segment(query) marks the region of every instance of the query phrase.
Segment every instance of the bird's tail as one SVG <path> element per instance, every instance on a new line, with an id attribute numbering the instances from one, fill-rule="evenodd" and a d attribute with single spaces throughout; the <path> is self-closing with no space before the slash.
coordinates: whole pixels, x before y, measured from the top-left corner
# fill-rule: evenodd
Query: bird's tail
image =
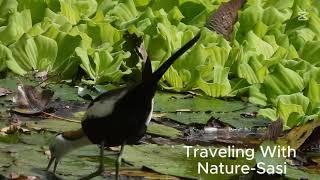
<path id="1" fill-rule="evenodd" d="M 194 37 L 177 51 L 155 71 L 152 75 L 151 79 L 150 79 L 153 84 L 156 85 L 157 83 L 165 73 L 172 64 L 183 54 L 188 50 L 197 42 L 200 37 L 200 33 L 201 32 L 197 33 L 195 37 Z"/>
<path id="2" fill-rule="evenodd" d="M 142 79 L 143 81 L 147 81 L 151 79 L 152 75 L 152 68 L 151 61 L 148 55 L 144 63 L 144 66 L 142 72 Z"/>

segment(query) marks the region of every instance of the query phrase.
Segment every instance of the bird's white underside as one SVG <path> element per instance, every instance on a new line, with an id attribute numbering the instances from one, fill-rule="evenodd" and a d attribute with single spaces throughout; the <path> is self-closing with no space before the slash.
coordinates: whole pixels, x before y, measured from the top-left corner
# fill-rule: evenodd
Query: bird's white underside
<path id="1" fill-rule="evenodd" d="M 152 117 L 153 112 L 154 100 L 155 99 L 152 99 L 151 110 L 145 123 L 146 126 L 148 126 L 148 124 L 149 124 Z"/>

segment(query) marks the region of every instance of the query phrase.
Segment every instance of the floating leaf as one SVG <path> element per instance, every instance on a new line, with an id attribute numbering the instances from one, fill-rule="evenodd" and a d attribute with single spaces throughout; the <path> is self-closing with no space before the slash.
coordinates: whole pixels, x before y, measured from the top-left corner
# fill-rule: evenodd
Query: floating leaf
<path id="1" fill-rule="evenodd" d="M 184 96 L 179 94 L 157 93 L 155 97 L 155 106 L 154 111 L 167 112 L 176 112 L 176 110 L 181 109 L 189 109 L 193 112 L 230 112 L 239 110 L 243 109 L 245 105 L 243 102 L 237 101 L 232 102 L 224 101 L 221 100 L 208 97 L 203 97 L 195 96 L 197 97 L 189 96 Z"/>
<path id="2" fill-rule="evenodd" d="M 197 174 L 197 170 L 198 164 L 202 163 L 204 166 L 206 162 L 210 165 L 219 165 L 219 163 L 226 165 L 230 165 L 236 163 L 240 165 L 245 164 L 251 166 L 255 165 L 253 161 L 249 161 L 243 158 L 234 158 L 236 159 L 213 157 L 215 158 L 202 158 L 200 157 L 194 158 L 191 153 L 191 157 L 187 158 L 186 155 L 186 148 L 183 148 L 183 146 L 169 146 L 147 145 L 140 145 L 138 146 L 126 146 L 124 152 L 123 157 L 126 161 L 134 164 L 137 166 L 144 166 L 157 172 L 170 175 L 186 178 L 190 178 L 195 179 L 199 178 L 204 179 L 210 179 L 214 178 L 227 179 L 233 176 L 238 176 L 241 174 L 227 175 L 223 175 L 218 173 L 214 174 L 207 175 L 204 173 Z M 196 146 L 192 148 L 201 148 L 200 146 Z M 156 157 L 159 161 L 153 161 Z M 215 148 L 213 147 L 206 147 L 209 148 Z"/>
<path id="3" fill-rule="evenodd" d="M 11 91 L 5 88 L 1 88 L 0 86 L 0 97 L 3 96 L 5 96 L 12 93 Z"/>
<path id="4" fill-rule="evenodd" d="M 158 136 L 164 137 L 175 138 L 182 135 L 182 133 L 178 130 L 174 128 L 159 124 L 153 123 L 152 123 L 148 126 L 147 133 Z"/>

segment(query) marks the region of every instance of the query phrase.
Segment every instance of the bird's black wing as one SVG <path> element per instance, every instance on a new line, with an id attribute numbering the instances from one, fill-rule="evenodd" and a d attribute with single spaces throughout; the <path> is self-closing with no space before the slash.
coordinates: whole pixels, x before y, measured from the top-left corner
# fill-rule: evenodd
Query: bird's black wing
<path id="1" fill-rule="evenodd" d="M 86 117 L 84 121 L 82 121 L 82 128 L 84 132 L 88 137 L 92 143 L 98 144 L 104 141 L 107 146 L 116 146 L 120 145 L 124 142 L 131 144 L 135 143 L 138 140 L 143 136 L 146 130 L 145 122 L 148 118 L 150 114 L 152 107 L 152 99 L 145 96 L 143 84 L 138 84 L 137 86 L 131 89 L 126 89 L 118 92 L 107 97 L 106 95 L 98 101 L 97 101 L 90 107 L 88 109 Z"/>

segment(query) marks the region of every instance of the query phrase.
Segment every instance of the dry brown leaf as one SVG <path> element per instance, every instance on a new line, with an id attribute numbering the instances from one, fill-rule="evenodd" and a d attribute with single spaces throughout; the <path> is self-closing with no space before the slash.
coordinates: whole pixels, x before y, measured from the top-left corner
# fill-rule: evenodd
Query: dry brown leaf
<path id="1" fill-rule="evenodd" d="M 9 127 L 5 127 L 0 129 L 0 132 L 4 134 L 2 135 L 4 135 L 9 133 L 6 133 L 10 131 L 10 125 Z"/>
<path id="2" fill-rule="evenodd" d="M 125 47 L 126 49 L 136 51 L 133 53 L 137 55 L 144 61 L 146 61 L 148 55 L 147 54 L 146 50 L 144 46 L 143 38 L 142 37 L 138 37 L 135 33 L 126 32 L 124 36 L 125 41 L 126 41 Z"/>
<path id="3" fill-rule="evenodd" d="M 269 126 L 267 131 L 265 135 L 265 138 L 269 140 L 275 141 L 282 135 L 283 129 L 283 123 L 282 119 L 278 119 L 277 121 L 272 122 Z"/>
<path id="4" fill-rule="evenodd" d="M 53 91 L 45 89 L 46 90 L 40 90 L 32 86 L 24 85 L 19 85 L 18 87 L 17 94 L 13 101 L 16 103 L 16 107 L 12 109 L 12 110 L 21 114 L 37 114 L 43 112 L 50 101 L 54 93 Z"/>
<path id="5" fill-rule="evenodd" d="M 37 131 L 42 131 L 43 129 L 44 128 L 36 127 L 32 127 L 32 130 Z"/>
<path id="6" fill-rule="evenodd" d="M 237 15 L 238 11 L 246 1 L 247 0 L 230 0 L 230 1 L 221 5 L 218 9 L 209 19 L 206 25 L 209 29 L 214 30 L 218 33 L 223 35 L 226 39 L 230 39 L 230 36 L 233 30 L 233 27 L 236 22 L 238 18 Z"/>
<path id="7" fill-rule="evenodd" d="M 221 129 L 224 128 L 231 128 L 235 129 L 235 127 L 230 124 L 228 124 L 222 121 L 218 118 L 211 117 L 207 123 L 206 127 L 207 126 L 208 127 L 213 127 Z"/>
<path id="8" fill-rule="evenodd" d="M 29 133 L 31 132 L 30 130 L 23 127 L 22 126 L 22 122 L 15 116 L 14 115 L 10 121 L 10 125 L 6 127 L 0 129 L 0 131 L 2 135 L 13 134 L 17 132 L 25 133 Z"/>
<path id="9" fill-rule="evenodd" d="M 124 35 L 125 42 L 123 46 L 123 49 L 130 52 L 131 54 L 130 61 L 127 61 L 126 64 L 128 67 L 132 67 L 133 69 L 133 77 L 136 78 L 134 81 L 139 80 L 143 77 L 149 77 L 149 76 L 152 72 L 152 68 L 148 66 L 147 67 L 145 66 L 149 64 L 148 58 L 148 54 L 145 48 L 144 44 L 143 37 L 134 33 L 131 33 L 127 31 Z M 144 62 L 142 64 L 142 72 L 139 72 L 134 69 L 136 68 L 140 61 Z"/>
<path id="10" fill-rule="evenodd" d="M 299 149 L 302 151 L 319 152 L 320 150 L 320 127 L 316 127 L 318 128 L 315 128 L 311 134 L 300 147 Z"/>
<path id="11" fill-rule="evenodd" d="M 13 134 L 17 132 L 25 133 L 29 133 L 32 132 L 28 129 L 20 127 L 20 126 L 11 125 L 7 127 L 5 127 L 0 129 L 0 132 L 2 135 Z"/>
<path id="12" fill-rule="evenodd" d="M 116 146 L 114 147 L 109 147 L 107 148 L 113 151 L 120 151 L 120 146 Z"/>
<path id="13" fill-rule="evenodd" d="M 34 75 L 35 78 L 40 80 L 44 81 L 48 79 L 48 72 L 46 71 L 41 71 L 39 72 L 35 72 Z"/>
<path id="14" fill-rule="evenodd" d="M 291 148 L 297 149 L 303 145 L 304 143 L 317 127 L 320 127 L 320 121 L 319 119 L 315 119 L 315 120 L 309 122 L 301 126 L 291 129 L 290 132 L 283 137 L 279 138 L 277 142 L 280 144 L 285 145 L 290 145 Z"/>
<path id="15" fill-rule="evenodd" d="M 244 118 L 253 118 L 257 117 L 257 114 L 259 113 L 255 112 L 247 112 L 245 113 L 241 113 L 240 116 Z"/>
<path id="16" fill-rule="evenodd" d="M 20 175 L 13 173 L 12 172 L 9 176 L 9 179 L 12 180 L 40 180 L 40 177 L 36 176 L 30 176 Z"/>
<path id="17" fill-rule="evenodd" d="M 0 97 L 3 96 L 5 96 L 12 93 L 13 92 L 8 89 L 0 87 Z"/>

